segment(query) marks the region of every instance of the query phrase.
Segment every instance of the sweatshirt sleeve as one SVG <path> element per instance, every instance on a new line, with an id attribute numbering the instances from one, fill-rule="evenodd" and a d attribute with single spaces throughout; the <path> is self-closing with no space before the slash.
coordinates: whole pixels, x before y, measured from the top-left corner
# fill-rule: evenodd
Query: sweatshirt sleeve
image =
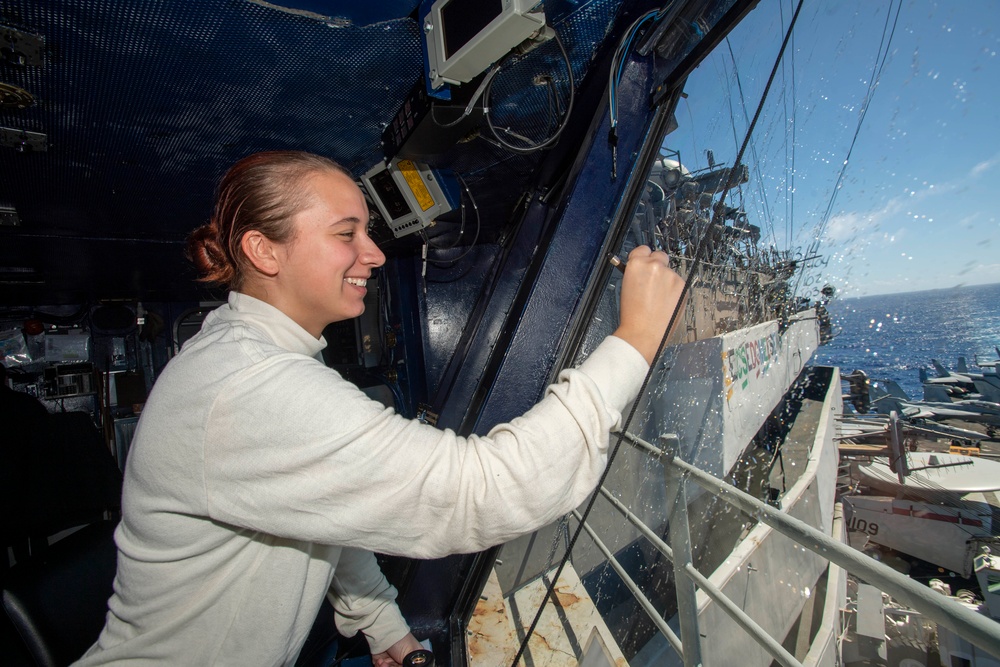
<path id="1" fill-rule="evenodd" d="M 609 431 L 620 428 L 623 410 L 635 396 L 648 366 L 640 354 L 625 341 L 609 336 L 579 368 L 564 370 L 542 400 L 524 415 L 492 429 L 487 435 L 464 438 L 395 414 L 316 361 L 294 354 L 256 364 L 229 383 L 214 403 L 203 443 L 205 491 L 210 517 L 220 521 L 289 538 L 422 558 L 482 550 L 539 528 L 579 505 L 594 488 L 606 463 Z"/>
<path id="2" fill-rule="evenodd" d="M 385 579 L 373 554 L 365 550 L 345 548 L 341 553 L 328 596 L 334 609 L 338 631 L 345 637 L 350 637 L 361 631 L 365 635 L 372 653 L 383 652 L 408 633 L 409 628 L 395 603 L 397 592 Z"/>

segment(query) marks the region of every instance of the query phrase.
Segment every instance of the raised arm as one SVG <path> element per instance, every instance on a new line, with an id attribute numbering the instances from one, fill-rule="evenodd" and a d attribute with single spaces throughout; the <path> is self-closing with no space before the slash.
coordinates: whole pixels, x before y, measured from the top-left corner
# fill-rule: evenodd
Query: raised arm
<path id="1" fill-rule="evenodd" d="M 630 252 L 622 286 L 620 313 L 620 324 L 614 335 L 628 342 L 640 352 L 648 363 L 652 363 L 669 321 L 679 302 L 684 283 L 683 279 L 669 267 L 669 259 L 665 252 L 653 251 L 647 246 L 639 246 Z"/>

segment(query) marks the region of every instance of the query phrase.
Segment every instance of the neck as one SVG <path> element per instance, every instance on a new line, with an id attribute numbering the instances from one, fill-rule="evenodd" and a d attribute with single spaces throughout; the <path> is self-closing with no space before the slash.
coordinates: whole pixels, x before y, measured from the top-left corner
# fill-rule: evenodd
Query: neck
<path id="1" fill-rule="evenodd" d="M 280 297 L 280 291 L 265 281 L 248 281 L 242 285 L 238 292 L 253 297 L 270 305 L 282 312 L 318 340 L 321 338 L 324 325 L 309 322 L 299 313 L 290 308 Z"/>

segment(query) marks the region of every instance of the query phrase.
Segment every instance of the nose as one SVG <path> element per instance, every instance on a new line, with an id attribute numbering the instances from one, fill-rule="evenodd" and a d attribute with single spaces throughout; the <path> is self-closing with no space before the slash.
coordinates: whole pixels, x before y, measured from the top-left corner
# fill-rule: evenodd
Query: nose
<path id="1" fill-rule="evenodd" d="M 363 264 L 372 268 L 378 268 L 385 264 L 386 256 L 366 232 L 363 236 L 363 245 L 360 256 L 360 259 Z"/>

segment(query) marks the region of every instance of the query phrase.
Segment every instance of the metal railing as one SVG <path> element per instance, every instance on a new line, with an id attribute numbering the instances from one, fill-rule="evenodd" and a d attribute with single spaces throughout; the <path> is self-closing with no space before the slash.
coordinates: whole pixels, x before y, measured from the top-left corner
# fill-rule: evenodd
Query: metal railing
<path id="1" fill-rule="evenodd" d="M 659 447 L 627 433 L 624 437 L 635 447 L 657 458 L 663 463 L 668 493 L 669 545 L 623 504 L 604 488 L 599 491 L 655 548 L 674 564 L 680 637 L 673 631 L 589 525 L 584 523 L 585 530 L 666 640 L 682 657 L 685 667 L 696 667 L 702 664 L 696 593 L 698 588 L 716 603 L 780 664 L 786 667 L 803 667 L 800 662 L 706 577 L 697 570 L 692 563 L 690 534 L 687 520 L 686 485 L 693 482 L 717 498 L 751 516 L 807 549 L 860 578 L 939 624 L 955 632 L 978 647 L 1000 657 L 1000 623 L 981 615 L 819 531 L 811 526 L 765 503 L 724 481 L 681 460 L 676 455 L 676 436 L 663 436 Z"/>

